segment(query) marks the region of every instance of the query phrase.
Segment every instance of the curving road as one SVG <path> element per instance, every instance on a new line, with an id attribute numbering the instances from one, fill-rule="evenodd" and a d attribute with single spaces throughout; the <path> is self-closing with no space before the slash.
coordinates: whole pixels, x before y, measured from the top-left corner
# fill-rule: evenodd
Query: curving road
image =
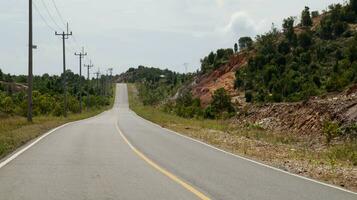
<path id="1" fill-rule="evenodd" d="M 23 150 L 0 163 L 0 200 L 49 200 L 53 199 L 64 200 L 129 200 L 152 199 L 157 200 L 188 199 L 277 200 L 357 200 L 357 195 L 351 192 L 286 173 L 282 171 L 220 151 L 207 145 L 179 135 L 160 127 L 140 118 L 128 108 L 127 86 L 123 84 L 118 84 L 115 104 L 113 109 L 93 118 L 69 124 L 54 131 L 37 141 Z"/>

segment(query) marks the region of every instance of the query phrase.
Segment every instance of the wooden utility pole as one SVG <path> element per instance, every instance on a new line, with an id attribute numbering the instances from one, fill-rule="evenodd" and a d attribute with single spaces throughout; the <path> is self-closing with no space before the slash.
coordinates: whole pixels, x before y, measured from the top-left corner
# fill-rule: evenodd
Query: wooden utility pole
<path id="1" fill-rule="evenodd" d="M 79 56 L 79 93 L 80 109 L 80 114 L 82 111 L 82 88 L 81 84 L 82 74 L 82 58 L 83 60 L 84 56 L 87 56 L 87 53 L 84 53 L 84 48 L 82 48 L 82 52 L 73 54 L 76 56 Z"/>
<path id="2" fill-rule="evenodd" d="M 66 47 L 65 42 L 68 38 L 69 40 L 69 36 L 72 36 L 72 32 L 69 33 L 68 22 L 67 25 L 67 32 L 66 34 L 63 30 L 63 33 L 59 33 L 55 32 L 56 37 L 57 36 L 61 36 L 62 37 L 63 47 L 63 84 L 64 102 L 64 117 L 67 117 L 67 94 L 66 77 Z"/>
<path id="3" fill-rule="evenodd" d="M 32 116 L 33 104 L 32 100 L 33 80 L 33 29 L 32 10 L 32 0 L 29 0 L 29 35 L 28 54 L 28 109 L 27 118 L 28 122 L 32 122 Z"/>
<path id="4" fill-rule="evenodd" d="M 90 68 L 94 67 L 94 64 L 93 66 L 92 62 L 91 60 L 89 65 L 84 65 L 84 67 L 87 67 L 87 78 L 88 84 L 87 99 L 87 110 L 89 110 L 90 102 Z"/>

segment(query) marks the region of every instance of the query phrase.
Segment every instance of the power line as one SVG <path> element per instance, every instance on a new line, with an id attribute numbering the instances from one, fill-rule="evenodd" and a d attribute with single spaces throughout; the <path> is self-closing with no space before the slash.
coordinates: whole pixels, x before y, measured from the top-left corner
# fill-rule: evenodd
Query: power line
<path id="1" fill-rule="evenodd" d="M 60 27 L 52 15 L 47 5 L 44 0 L 41 0 L 42 4 L 44 7 L 48 15 L 57 28 L 63 31 L 64 31 L 64 29 Z"/>
<path id="2" fill-rule="evenodd" d="M 57 4 L 56 4 L 55 0 L 52 0 L 52 2 L 60 19 L 64 26 L 66 26 L 66 24 L 64 19 L 61 13 L 58 8 Z"/>
<path id="3" fill-rule="evenodd" d="M 43 15 L 42 15 L 37 6 L 35 2 L 33 2 L 33 6 L 40 17 L 47 27 L 52 31 L 56 31 L 56 29 L 51 26 L 47 21 Z"/>

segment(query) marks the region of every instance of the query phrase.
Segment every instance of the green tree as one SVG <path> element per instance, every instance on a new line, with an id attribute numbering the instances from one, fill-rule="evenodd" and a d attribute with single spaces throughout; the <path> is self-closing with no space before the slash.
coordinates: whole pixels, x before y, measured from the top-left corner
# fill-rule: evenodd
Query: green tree
<path id="1" fill-rule="evenodd" d="M 302 11 L 301 18 L 301 25 L 307 27 L 308 27 L 312 26 L 312 22 L 313 24 L 310 13 L 310 8 L 306 6 L 304 10 Z"/>
<path id="2" fill-rule="evenodd" d="M 252 47 L 253 43 L 253 41 L 251 37 L 241 37 L 239 40 L 239 47 L 241 50 L 246 49 L 250 49 Z"/>
<path id="3" fill-rule="evenodd" d="M 300 46 L 306 49 L 307 48 L 311 46 L 313 42 L 312 35 L 310 32 L 306 31 L 302 32 L 298 37 L 298 41 Z"/>
<path id="4" fill-rule="evenodd" d="M 238 51 L 238 44 L 236 42 L 234 45 L 234 52 L 237 53 Z"/>
<path id="5" fill-rule="evenodd" d="M 231 101 L 231 97 L 229 96 L 227 92 L 224 88 L 219 88 L 221 89 L 216 90 L 213 95 L 211 104 L 212 108 L 217 114 L 221 114 L 224 112 L 233 113 L 235 110 Z"/>
<path id="6" fill-rule="evenodd" d="M 285 36 L 291 44 L 294 44 L 296 41 L 297 37 L 294 30 L 294 24 L 295 20 L 294 17 L 291 17 L 284 19 L 282 27 L 283 27 L 283 32 Z"/>

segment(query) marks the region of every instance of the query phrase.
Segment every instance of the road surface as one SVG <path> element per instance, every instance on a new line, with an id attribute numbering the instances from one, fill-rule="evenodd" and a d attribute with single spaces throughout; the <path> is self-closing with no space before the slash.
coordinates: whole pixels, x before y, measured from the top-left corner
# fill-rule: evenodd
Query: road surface
<path id="1" fill-rule="evenodd" d="M 204 199 L 243 200 L 357 200 L 357 194 L 298 177 L 218 150 L 206 145 L 179 135 L 159 127 L 139 117 L 128 108 L 127 86 L 123 84 L 118 84 L 114 108 L 93 118 L 78 122 L 72 123 L 53 132 L 42 139 L 12 160 L 0 169 L 0 200 L 7 200 L 111 200 L 139 200 L 143 199 L 164 200 Z"/>

